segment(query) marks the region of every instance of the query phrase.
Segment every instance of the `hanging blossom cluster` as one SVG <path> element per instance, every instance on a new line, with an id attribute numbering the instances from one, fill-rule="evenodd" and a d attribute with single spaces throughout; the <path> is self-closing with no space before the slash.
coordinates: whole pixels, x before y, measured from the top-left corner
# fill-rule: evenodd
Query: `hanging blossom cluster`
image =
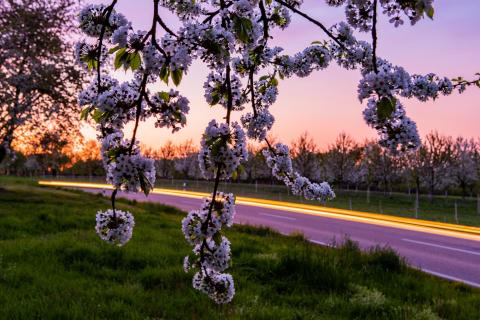
<path id="1" fill-rule="evenodd" d="M 153 160 L 145 157 L 140 152 L 139 143 L 135 138 L 139 122 L 152 117 L 156 119 L 155 125 L 177 131 L 186 124 L 186 116 L 189 110 L 189 100 L 173 90 L 151 93 L 147 86 L 163 76 L 163 67 L 167 57 L 152 47 L 158 44 L 153 32 L 134 31 L 131 25 L 123 15 L 115 12 L 113 4 L 109 6 L 103 5 L 88 5 L 82 9 L 79 15 L 79 27 L 87 37 L 77 42 L 75 53 L 77 62 L 92 73 L 92 82 L 78 95 L 78 101 L 82 109 L 82 119 L 92 118 L 97 125 L 102 148 L 101 152 L 108 182 L 115 188 L 111 198 L 114 206 L 117 191 L 135 192 L 142 191 L 147 195 L 154 186 L 156 174 Z M 109 242 L 124 245 L 131 237 L 134 224 L 132 214 L 113 209 L 97 214 L 96 231 L 102 239 Z M 130 81 L 120 82 L 106 72 L 111 70 L 110 62 L 115 69 L 122 68 L 132 71 L 133 77 Z M 132 139 L 124 139 L 123 129 L 130 122 L 136 123 Z M 109 58 L 115 53 L 114 59 Z"/>
<path id="2" fill-rule="evenodd" d="M 232 276 L 223 272 L 229 267 L 231 256 L 230 242 L 227 238 L 221 235 L 220 230 L 225 226 L 230 228 L 233 224 L 233 220 L 235 213 L 234 194 L 225 194 L 221 192 L 217 192 L 212 198 L 206 198 L 199 210 L 190 211 L 187 216 L 182 221 L 182 230 L 188 243 L 193 246 L 193 254 L 184 258 L 184 269 L 186 273 L 192 270 L 198 270 L 193 277 L 193 287 L 209 296 L 218 303 L 227 303 L 233 298 L 235 291 L 234 284 Z"/>
<path id="3" fill-rule="evenodd" d="M 292 161 L 289 154 L 289 147 L 283 144 L 279 143 L 272 148 L 263 150 L 263 154 L 266 158 L 267 164 L 272 170 L 272 174 L 278 179 L 283 181 L 291 190 L 293 194 L 302 196 L 308 200 L 316 200 L 324 203 L 328 200 L 335 198 L 335 194 L 328 183 L 324 182 L 320 183 L 313 183 L 307 178 L 302 176 L 292 168 Z"/>
<path id="4" fill-rule="evenodd" d="M 389 108 L 392 103 L 388 98 L 380 102 L 376 101 L 373 97 L 368 102 L 367 107 L 363 113 L 364 119 L 369 126 L 376 129 L 379 133 L 379 144 L 389 150 L 395 151 L 399 149 L 405 150 L 416 149 L 421 143 L 418 133 L 416 123 L 405 115 L 405 111 L 401 103 L 397 99 L 393 103 L 393 109 L 389 115 L 385 115 L 378 111 L 378 105 L 384 103 L 388 104 Z"/>
<path id="5" fill-rule="evenodd" d="M 135 192 L 143 190 L 147 190 L 152 189 L 155 181 L 155 173 L 154 160 L 143 157 L 140 153 L 140 149 L 137 140 L 133 145 L 131 152 L 129 150 L 132 145 L 131 141 L 123 140 L 123 132 L 117 132 L 107 135 L 102 139 L 101 152 L 103 163 L 106 169 L 107 177 L 107 182 L 114 186 L 116 189 L 129 192 Z"/>
<path id="6" fill-rule="evenodd" d="M 110 209 L 104 212 L 99 211 L 96 216 L 96 225 L 95 230 L 102 240 L 115 245 L 122 246 L 128 242 L 131 239 L 134 225 L 135 225 L 133 216 L 131 213 L 118 210 Z"/>
<path id="7" fill-rule="evenodd" d="M 447 78 L 441 78 L 432 73 L 427 75 L 416 75 L 410 76 L 402 67 L 394 66 L 384 60 L 379 60 L 377 72 L 371 71 L 365 73 L 358 86 L 358 96 L 361 101 L 368 99 L 367 106 L 363 113 L 367 124 L 378 131 L 380 138 L 379 143 L 383 146 L 394 152 L 401 150 L 412 150 L 418 148 L 421 143 L 415 122 L 408 117 L 403 106 L 399 100 L 399 97 L 408 98 L 416 98 L 421 101 L 426 101 L 430 99 L 436 99 L 440 94 L 445 95 L 451 94 L 453 90 L 453 83 Z"/>
<path id="8" fill-rule="evenodd" d="M 123 15 L 115 11 L 116 0 L 111 0 L 110 5 L 87 5 L 79 14 L 79 25 L 86 37 L 76 45 L 77 62 L 92 73 L 92 80 L 79 95 L 78 100 L 83 109 L 82 119 L 92 119 L 97 123 L 99 139 L 102 143 L 102 158 L 107 174 L 107 181 L 115 187 L 112 197 L 112 209 L 97 215 L 97 232 L 106 241 L 123 245 L 130 239 L 133 223 L 131 215 L 115 209 L 114 200 L 118 190 L 149 192 L 155 183 L 155 170 L 152 161 L 142 156 L 136 136 L 139 122 L 154 118 L 155 126 L 176 132 L 186 125 L 190 102 L 173 88 L 152 93 L 153 84 L 180 84 L 195 59 L 203 62 L 210 71 L 203 84 L 205 101 L 212 107 L 218 106 L 226 113 L 222 119 L 210 121 L 201 139 L 200 168 L 206 178 L 215 181 L 212 196 L 206 198 L 199 209 L 189 212 L 182 222 L 182 231 L 193 252 L 184 260 L 184 271 L 193 273 L 192 286 L 219 303 L 229 303 L 235 294 L 234 279 L 227 272 L 231 259 L 230 241 L 222 234 L 222 229 L 233 224 L 235 196 L 219 191 L 220 181 L 235 178 L 243 161 L 247 158 L 247 138 L 267 144 L 263 154 L 275 177 L 286 184 L 294 194 L 323 203 L 336 197 L 328 183 L 314 183 L 294 170 L 288 147 L 282 144 L 271 145 L 266 138 L 274 123 L 271 107 L 277 101 L 279 80 L 292 77 L 308 77 L 312 72 L 325 69 L 333 62 L 346 69 L 359 69 L 362 75 L 358 88 L 359 99 L 368 101 L 364 114 L 365 122 L 379 132 L 381 145 L 395 151 L 414 149 L 420 144 L 415 123 L 407 117 L 400 99 L 416 98 L 423 101 L 449 94 L 456 88 L 460 91 L 472 83 L 459 78 L 456 85 L 451 80 L 434 75 L 410 75 L 402 68 L 376 57 L 376 14 L 386 14 L 395 26 L 402 24 L 405 16 L 414 24 L 424 16 L 433 16 L 432 0 L 325 0 L 332 6 L 345 5 L 347 22 L 341 22 L 329 28 L 301 11 L 302 0 L 251 0 L 189 1 L 153 0 L 152 25 L 148 31 L 135 30 Z M 273 29 L 283 30 L 289 26 L 292 14 L 299 14 L 315 24 L 329 37 L 329 41 L 317 41 L 294 55 L 285 54 L 282 48 L 269 45 Z M 160 7 L 167 9 L 179 19 L 181 26 L 173 31 L 160 17 Z M 121 68 L 129 73 L 131 80 L 120 82 L 110 75 L 112 70 Z M 372 33 L 372 43 L 355 39 L 354 30 Z M 131 139 L 124 138 L 123 130 L 128 123 L 135 124 Z M 231 121 L 233 113 L 239 113 L 240 122 Z"/>
<path id="9" fill-rule="evenodd" d="M 214 178 L 218 173 L 222 179 L 229 178 L 238 167 L 242 161 L 247 159 L 248 155 L 246 144 L 245 133 L 238 123 L 234 122 L 229 126 L 225 123 L 218 124 L 216 120 L 212 120 L 206 129 L 201 141 L 201 149 L 198 157 L 200 168 L 205 178 Z"/>

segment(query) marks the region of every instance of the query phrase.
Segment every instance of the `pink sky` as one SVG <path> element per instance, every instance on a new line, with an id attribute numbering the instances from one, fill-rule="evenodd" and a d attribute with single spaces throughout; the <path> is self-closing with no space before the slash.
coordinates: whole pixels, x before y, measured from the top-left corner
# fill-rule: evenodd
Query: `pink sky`
<path id="1" fill-rule="evenodd" d="M 387 23 L 385 15 L 380 18 L 378 54 L 395 64 L 403 66 L 410 73 L 427 73 L 431 72 L 450 77 L 463 76 L 468 79 L 474 77 L 475 72 L 480 72 L 480 17 L 480 0 L 440 1 L 436 0 L 434 22 L 426 18 L 413 27 L 407 24 L 397 29 Z M 345 131 L 359 140 L 376 137 L 376 133 L 365 124 L 362 118 L 363 107 L 357 99 L 357 83 L 360 78 L 358 70 L 347 71 L 332 64 L 327 70 L 315 72 L 308 78 L 291 78 L 280 83 L 277 103 L 270 109 L 277 119 L 272 132 L 280 140 L 288 143 L 307 130 L 321 147 L 327 147 L 341 131 Z M 452 136 L 480 137 L 480 89 L 472 87 L 461 95 L 456 93 L 425 104 L 412 99 L 404 102 L 409 116 L 416 121 L 422 136 L 433 130 Z M 177 90 L 190 99 L 191 109 L 188 118 L 188 126 L 173 135 L 167 130 L 154 128 L 152 123 L 142 123 L 139 130 L 139 139 L 148 146 L 157 147 L 169 140 L 182 141 L 191 138 L 197 142 L 208 122 L 213 118 L 220 119 L 224 113 L 221 107 L 210 107 L 204 102 L 202 85 L 209 71 L 199 62 L 193 65 Z M 292 54 L 301 50 L 315 40 L 325 39 L 321 30 L 299 17 L 294 16 L 292 23 L 286 31 L 276 33 L 274 43 L 284 48 L 286 53 Z M 120 0 L 117 8 L 131 20 L 135 29 L 149 29 L 152 0 Z M 343 8 L 331 8 L 318 0 L 305 0 L 303 10 L 328 26 L 345 19 Z M 94 129 L 84 129 L 86 137 L 94 137 Z M 89 3 L 107 3 L 106 1 L 90 0 Z M 160 90 L 167 89 L 163 83 L 156 87 Z M 171 24 L 177 25 L 174 19 L 167 18 Z"/>

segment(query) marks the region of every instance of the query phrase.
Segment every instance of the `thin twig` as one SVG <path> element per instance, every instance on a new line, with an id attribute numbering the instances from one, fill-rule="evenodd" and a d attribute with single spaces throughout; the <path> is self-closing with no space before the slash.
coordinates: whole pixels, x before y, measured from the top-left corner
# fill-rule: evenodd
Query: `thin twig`
<path id="1" fill-rule="evenodd" d="M 346 50 L 348 50 L 347 49 L 343 43 L 328 30 L 322 23 L 317 20 L 316 20 L 308 15 L 282 0 L 273 0 L 276 2 L 289 9 L 295 13 L 301 16 L 319 27 L 333 40 L 341 47 Z"/>
<path id="2" fill-rule="evenodd" d="M 377 45 L 377 40 L 378 42 L 377 35 L 377 0 L 374 0 L 373 5 L 373 11 L 372 32 L 372 60 L 373 68 L 375 73 L 378 73 L 377 56 L 376 57 Z"/>

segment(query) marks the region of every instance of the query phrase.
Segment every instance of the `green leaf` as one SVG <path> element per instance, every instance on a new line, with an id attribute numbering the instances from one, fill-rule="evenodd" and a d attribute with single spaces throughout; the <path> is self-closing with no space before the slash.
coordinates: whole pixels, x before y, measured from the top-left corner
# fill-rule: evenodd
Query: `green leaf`
<path id="1" fill-rule="evenodd" d="M 87 65 L 87 69 L 89 70 L 93 70 L 97 68 L 98 64 L 98 63 L 96 55 L 92 54 L 87 54 L 83 56 L 79 59 Z"/>
<path id="2" fill-rule="evenodd" d="M 172 80 L 177 87 L 180 83 L 182 79 L 183 75 L 183 70 L 181 69 L 176 69 L 171 72 L 171 76 Z"/>
<path id="3" fill-rule="evenodd" d="M 170 73 L 169 67 L 164 64 L 161 69 L 160 72 L 159 76 L 161 80 L 165 82 L 168 86 L 168 81 Z"/>
<path id="4" fill-rule="evenodd" d="M 377 115 L 380 120 L 385 120 L 391 117 L 395 109 L 396 103 L 396 99 L 393 97 L 382 97 L 377 103 Z"/>
<path id="5" fill-rule="evenodd" d="M 213 239 L 218 246 L 219 244 L 220 246 L 222 239 L 220 232 L 218 232 L 213 235 Z"/>
<path id="6" fill-rule="evenodd" d="M 225 148 L 224 147 L 226 146 L 226 141 L 221 137 L 219 137 L 215 139 L 209 142 L 211 143 L 209 144 L 212 156 L 215 157 L 219 154 L 220 150 Z"/>
<path id="7" fill-rule="evenodd" d="M 236 16 L 233 16 L 234 27 L 234 31 L 237 37 L 241 42 L 245 43 L 249 43 L 250 41 L 250 33 L 253 28 L 253 24 L 252 23 L 249 19 L 241 17 L 239 17 L 235 15 Z"/>
<path id="8" fill-rule="evenodd" d="M 216 90 L 212 92 L 211 96 L 212 100 L 210 104 L 211 105 L 213 106 L 214 105 L 218 104 L 220 100 L 220 95 Z"/>
<path id="9" fill-rule="evenodd" d="M 277 25 L 281 27 L 283 27 L 287 25 L 288 21 L 281 13 L 280 15 L 280 11 L 279 7 L 276 7 L 271 15 L 270 20 L 274 22 Z"/>
<path id="10" fill-rule="evenodd" d="M 121 46 L 115 46 L 115 47 L 110 49 L 108 52 L 109 54 L 113 54 L 114 53 L 122 48 Z"/>
<path id="11" fill-rule="evenodd" d="M 141 58 L 139 53 L 137 52 L 135 52 L 130 54 L 129 55 L 128 59 L 129 57 L 130 63 L 129 64 L 131 69 L 134 71 L 140 68 L 141 64 Z"/>
<path id="12" fill-rule="evenodd" d="M 96 109 L 95 109 L 92 115 L 92 119 L 93 118 L 95 122 L 99 123 L 104 116 L 104 112 L 100 111 L 102 110 Z"/>
<path id="13" fill-rule="evenodd" d="M 170 94 L 168 92 L 162 91 L 163 92 L 158 92 L 157 94 L 163 101 L 168 102 L 169 102 L 170 98 Z"/>
<path id="14" fill-rule="evenodd" d="M 428 7 L 426 11 L 426 15 L 431 19 L 433 20 L 434 14 L 434 10 L 433 6 L 429 6 L 431 7 Z"/>
<path id="15" fill-rule="evenodd" d="M 88 118 L 89 113 L 91 109 L 90 107 L 88 107 L 84 108 L 81 112 L 80 117 L 81 120 L 87 120 Z"/>
<path id="16" fill-rule="evenodd" d="M 128 55 L 125 48 L 121 48 L 123 49 L 118 50 L 115 57 L 114 62 L 114 66 L 115 70 L 119 69 L 124 63 Z"/>

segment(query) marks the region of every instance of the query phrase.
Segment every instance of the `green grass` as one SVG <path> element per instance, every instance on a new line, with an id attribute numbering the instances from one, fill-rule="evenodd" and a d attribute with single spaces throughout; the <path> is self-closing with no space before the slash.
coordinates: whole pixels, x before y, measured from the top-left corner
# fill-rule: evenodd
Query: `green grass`
<path id="1" fill-rule="evenodd" d="M 367 195 L 366 191 L 342 190 L 334 189 L 337 196 L 334 200 L 327 203 L 329 207 L 377 213 L 382 213 L 390 215 L 414 218 L 416 217 L 414 208 L 415 194 L 395 193 L 385 195 L 381 192 L 371 192 L 369 201 L 367 201 Z M 434 196 L 431 200 L 425 195 L 421 195 L 419 201 L 419 208 L 417 218 L 426 220 L 480 227 L 480 216 L 477 212 L 477 200 L 473 198 L 464 198 L 453 196 Z M 238 196 L 243 196 L 267 199 L 311 204 L 318 205 L 317 201 L 307 201 L 299 197 L 291 195 L 286 187 L 282 185 L 255 184 L 237 183 L 222 183 L 221 191 L 232 192 Z M 212 193 L 214 183 L 206 181 L 188 181 L 186 190 Z M 167 180 L 157 180 L 156 185 L 163 188 L 182 189 L 184 180 Z M 97 177 L 92 181 L 106 183 L 102 177 Z M 455 201 L 457 205 L 457 217 L 455 217 Z M 59 178 L 66 181 L 73 178 Z M 84 177 L 81 181 L 87 181 Z"/>
<path id="2" fill-rule="evenodd" d="M 173 208 L 154 204 L 119 201 L 119 208 L 133 212 L 137 222 L 132 240 L 123 248 L 113 247 L 101 241 L 94 232 L 94 215 L 96 210 L 108 208 L 108 200 L 97 195 L 38 187 L 31 181 L 0 178 L 0 319 L 7 319 L 439 319 L 480 319 L 480 291 L 461 284 L 451 283 L 422 273 L 409 267 L 389 248 L 375 248 L 366 253 L 360 251 L 357 245 L 349 241 L 337 249 L 316 246 L 309 243 L 300 235 L 284 236 L 269 229 L 244 226 L 236 226 L 226 233 L 232 242 L 233 264 L 230 270 L 234 276 L 237 294 L 231 304 L 218 307 L 206 297 L 191 288 L 191 274 L 185 274 L 182 269 L 182 259 L 190 251 L 180 231 L 180 221 L 185 214 Z"/>

